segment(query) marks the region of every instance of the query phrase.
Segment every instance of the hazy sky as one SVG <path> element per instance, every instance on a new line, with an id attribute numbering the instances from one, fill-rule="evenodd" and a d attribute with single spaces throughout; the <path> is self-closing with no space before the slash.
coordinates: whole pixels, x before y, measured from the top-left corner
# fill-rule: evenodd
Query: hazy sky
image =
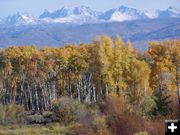
<path id="1" fill-rule="evenodd" d="M 177 8 L 180 8 L 180 0 L 0 0 L 0 17 L 4 17 L 17 12 L 27 13 L 31 13 L 33 15 L 37 16 L 42 13 L 44 9 L 55 10 L 60 8 L 63 6 L 73 6 L 84 5 L 96 10 L 101 11 L 107 10 L 108 9 L 122 6 L 122 5 L 135 8 L 142 9 L 165 9 L 170 6 L 173 6 Z"/>

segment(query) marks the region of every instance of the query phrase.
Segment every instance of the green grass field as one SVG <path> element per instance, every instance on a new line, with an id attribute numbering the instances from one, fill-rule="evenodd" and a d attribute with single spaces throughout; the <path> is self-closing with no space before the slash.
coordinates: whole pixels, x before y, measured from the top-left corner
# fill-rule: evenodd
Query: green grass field
<path id="1" fill-rule="evenodd" d="M 72 131 L 73 127 L 74 126 L 70 126 L 64 127 L 66 126 L 61 126 L 61 125 L 57 123 L 52 123 L 54 124 L 40 125 L 4 125 L 0 125 L 0 135 L 48 135 L 46 134 L 51 135 L 74 135 L 73 130 Z"/>

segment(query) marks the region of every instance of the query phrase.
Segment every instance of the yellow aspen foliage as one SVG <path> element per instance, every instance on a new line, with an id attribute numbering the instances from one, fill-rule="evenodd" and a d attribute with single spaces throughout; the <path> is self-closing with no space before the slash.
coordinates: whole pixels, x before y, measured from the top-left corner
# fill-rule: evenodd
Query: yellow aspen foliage
<path id="1" fill-rule="evenodd" d="M 137 60 L 138 59 L 134 59 L 130 62 L 130 66 L 128 70 L 127 71 L 125 79 L 126 79 L 127 87 L 127 91 L 126 89 L 125 93 L 129 99 L 131 103 L 135 102 L 136 101 L 140 101 L 143 97 L 144 96 L 149 93 L 149 81 L 150 69 L 146 62 Z"/>

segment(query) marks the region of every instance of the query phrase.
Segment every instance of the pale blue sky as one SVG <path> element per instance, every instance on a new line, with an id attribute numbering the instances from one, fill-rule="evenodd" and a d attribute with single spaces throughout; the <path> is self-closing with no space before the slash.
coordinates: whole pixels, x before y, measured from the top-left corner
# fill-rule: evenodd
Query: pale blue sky
<path id="1" fill-rule="evenodd" d="M 104 11 L 111 8 L 114 8 L 122 6 L 122 5 L 139 9 L 165 9 L 170 6 L 173 6 L 177 8 L 180 8 L 180 0 L 134 0 L 0 0 L 0 17 L 4 17 L 17 12 L 29 13 L 35 16 L 39 16 L 43 11 L 44 9 L 55 10 L 60 8 L 64 6 L 73 6 L 84 5 L 89 7 L 95 10 L 102 11 Z"/>

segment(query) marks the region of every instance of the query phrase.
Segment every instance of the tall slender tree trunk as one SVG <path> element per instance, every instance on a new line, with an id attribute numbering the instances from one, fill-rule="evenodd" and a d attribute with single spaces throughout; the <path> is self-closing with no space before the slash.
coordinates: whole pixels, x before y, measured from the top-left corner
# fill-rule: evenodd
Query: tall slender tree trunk
<path id="1" fill-rule="evenodd" d="M 6 90 L 7 92 L 6 82 L 7 81 L 3 80 L 3 85 L 2 94 L 2 98 L 3 104 L 6 104 Z"/>
<path id="2" fill-rule="evenodd" d="M 29 83 L 27 83 L 27 87 L 29 94 L 30 100 L 29 98 L 30 102 L 30 108 L 33 110 L 35 110 L 33 102 L 32 91 L 30 89 Z"/>
<path id="3" fill-rule="evenodd" d="M 81 80 L 77 79 L 77 92 L 79 103 L 81 101 L 81 97 L 80 88 L 80 81 Z"/>
<path id="4" fill-rule="evenodd" d="M 68 75 L 68 86 L 67 84 L 68 88 L 68 95 L 71 99 L 72 97 L 72 91 L 71 82 L 71 78 L 69 74 Z"/>
<path id="5" fill-rule="evenodd" d="M 98 101 L 96 100 L 97 98 L 95 97 L 97 97 L 96 93 L 96 89 L 94 85 L 94 83 L 92 87 L 93 91 L 93 98 L 94 102 Z"/>
<path id="6" fill-rule="evenodd" d="M 55 88 L 56 85 L 54 80 L 52 80 L 50 84 L 51 86 L 51 92 L 52 100 L 56 100 L 56 86 Z"/>
<path id="7" fill-rule="evenodd" d="M 38 92 L 37 85 L 35 85 L 35 94 L 36 104 L 36 108 L 39 112 L 39 103 Z"/>

